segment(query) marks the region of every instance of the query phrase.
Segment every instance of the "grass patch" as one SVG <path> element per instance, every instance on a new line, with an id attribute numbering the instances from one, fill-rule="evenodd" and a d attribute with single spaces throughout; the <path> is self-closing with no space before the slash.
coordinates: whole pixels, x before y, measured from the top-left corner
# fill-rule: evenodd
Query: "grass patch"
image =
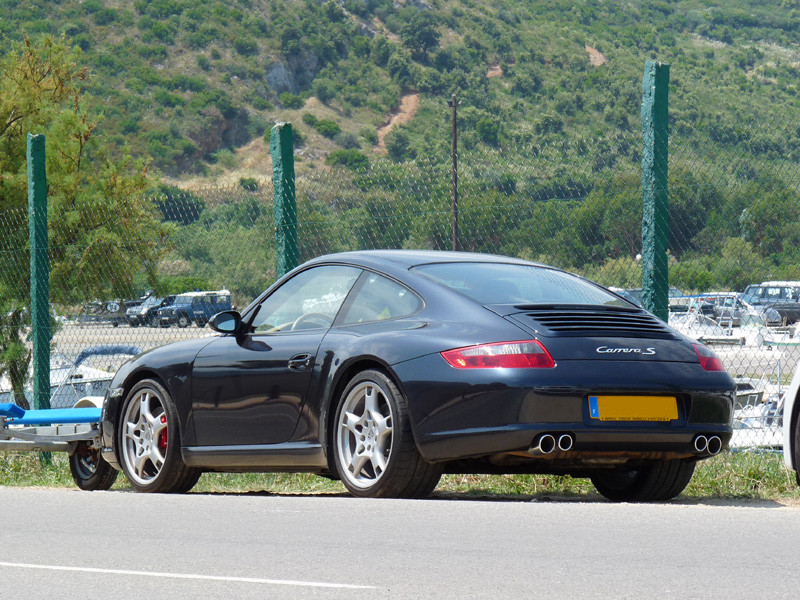
<path id="1" fill-rule="evenodd" d="M 692 481 L 683 494 L 684 498 L 707 499 L 800 500 L 800 490 L 795 481 L 794 473 L 784 467 L 782 454 L 750 452 L 724 452 L 718 456 L 701 462 L 698 466 Z M 566 476 L 540 475 L 445 475 L 437 488 L 437 494 L 448 497 L 475 498 L 500 496 L 511 499 L 538 496 L 553 496 L 577 499 L 599 497 L 588 479 L 577 479 Z M 205 473 L 192 492 L 205 493 L 251 493 L 262 492 L 278 494 L 345 494 L 346 490 L 340 482 L 309 474 L 269 473 L 228 474 L 224 473 Z M 0 453 L 0 486 L 74 488 L 66 455 L 54 454 L 50 465 L 41 464 L 38 453 Z M 115 490 L 131 490 L 125 476 L 120 476 L 114 486 Z"/>

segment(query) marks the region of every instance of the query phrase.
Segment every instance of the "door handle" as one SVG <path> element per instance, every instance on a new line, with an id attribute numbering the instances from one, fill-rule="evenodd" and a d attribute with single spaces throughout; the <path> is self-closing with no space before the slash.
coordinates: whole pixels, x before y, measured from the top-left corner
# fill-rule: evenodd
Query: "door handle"
<path id="1" fill-rule="evenodd" d="M 293 370 L 303 370 L 309 368 L 313 363 L 313 357 L 309 354 L 299 354 L 289 359 L 288 364 L 289 368 Z"/>

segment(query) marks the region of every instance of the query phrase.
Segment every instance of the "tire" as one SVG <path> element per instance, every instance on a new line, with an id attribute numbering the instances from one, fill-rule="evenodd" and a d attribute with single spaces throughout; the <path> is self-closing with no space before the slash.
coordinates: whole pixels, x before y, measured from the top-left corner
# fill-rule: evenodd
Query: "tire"
<path id="1" fill-rule="evenodd" d="M 177 410 L 167 391 L 157 381 L 145 379 L 134 386 L 124 402 L 116 434 L 120 464 L 125 475 L 134 489 L 139 492 L 180 493 L 187 491 L 196 483 L 202 471 L 186 466 L 183 462 L 180 451 L 180 439 L 179 422 Z"/>
<path id="2" fill-rule="evenodd" d="M 118 473 L 108 462 L 103 459 L 98 450 L 87 442 L 81 441 L 77 446 L 75 451 L 69 458 L 70 471 L 73 479 L 79 489 L 87 491 L 104 491 L 110 489 L 117 479 Z"/>
<path id="3" fill-rule="evenodd" d="M 191 320 L 187 315 L 183 314 L 182 314 L 177 317 L 177 323 L 178 327 L 184 328 L 189 326 L 191 324 Z"/>
<path id="4" fill-rule="evenodd" d="M 384 373 L 374 370 L 367 370 L 360 373 L 350 381 L 341 396 L 336 411 L 333 430 L 330 437 L 336 471 L 350 494 L 361 497 L 426 498 L 436 488 L 442 473 L 442 465 L 428 463 L 418 452 L 412 434 L 406 401 L 396 386 Z"/>
<path id="5" fill-rule="evenodd" d="M 636 469 L 626 470 L 610 470 L 597 473 L 591 476 L 591 480 L 598 492 L 611 501 L 622 502 L 657 502 L 671 499 L 679 495 L 688 486 L 695 469 L 696 461 L 679 460 L 671 460 L 654 461 L 650 464 Z"/>
<path id="6" fill-rule="evenodd" d="M 800 465 L 798 462 L 800 459 L 800 415 L 796 415 L 795 417 L 793 444 L 792 442 L 793 457 L 792 464 L 794 465 L 795 473 L 795 480 L 798 486 L 800 486 Z M 788 415 L 785 415 L 784 418 L 792 418 Z"/>

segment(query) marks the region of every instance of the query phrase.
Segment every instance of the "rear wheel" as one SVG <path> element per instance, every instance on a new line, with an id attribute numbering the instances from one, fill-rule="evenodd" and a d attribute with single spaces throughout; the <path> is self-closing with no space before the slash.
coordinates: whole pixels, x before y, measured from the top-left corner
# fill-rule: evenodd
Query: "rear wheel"
<path id="1" fill-rule="evenodd" d="M 124 404 L 119 422 L 117 436 L 121 466 L 131 485 L 136 491 L 170 493 L 187 491 L 198 481 L 201 471 L 184 465 L 180 452 L 180 436 L 177 410 L 167 391 L 157 381 L 145 379 L 134 386 Z"/>
<path id="2" fill-rule="evenodd" d="M 69 458 L 70 471 L 74 481 L 79 488 L 86 491 L 102 491 L 110 489 L 116 480 L 119 472 L 111 467 L 109 463 L 102 458 L 98 449 L 87 442 L 81 441 L 77 446 L 75 451 Z"/>
<path id="3" fill-rule="evenodd" d="M 800 465 L 798 461 L 800 461 L 800 416 L 796 416 L 795 419 L 793 445 L 792 443 L 793 457 L 792 464 L 794 465 L 796 482 L 800 487 Z M 788 415 L 783 418 L 790 418 Z"/>
<path id="4" fill-rule="evenodd" d="M 591 476 L 591 480 L 598 492 L 610 500 L 621 502 L 654 502 L 668 500 L 677 496 L 684 490 L 689 483 L 694 472 L 696 462 L 684 460 L 661 460 L 635 469 L 623 470 L 611 470 L 597 473 Z"/>
<path id="5" fill-rule="evenodd" d="M 441 476 L 443 466 L 429 463 L 419 454 L 412 435 L 405 398 L 391 380 L 381 371 L 365 370 L 352 379 L 341 396 L 335 418 L 335 428 L 332 437 L 335 466 L 343 483 L 353 495 L 365 497 L 426 497 L 434 490 Z"/>

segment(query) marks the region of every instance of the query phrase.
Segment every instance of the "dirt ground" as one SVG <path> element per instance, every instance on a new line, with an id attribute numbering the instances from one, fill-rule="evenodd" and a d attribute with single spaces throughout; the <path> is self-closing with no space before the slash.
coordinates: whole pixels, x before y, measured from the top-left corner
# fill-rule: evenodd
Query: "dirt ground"
<path id="1" fill-rule="evenodd" d="M 386 153 L 385 139 L 389 132 L 395 127 L 409 123 L 414 117 L 419 107 L 419 93 L 414 92 L 402 96 L 400 104 L 398 108 L 390 113 L 388 121 L 378 129 L 378 151 Z"/>

